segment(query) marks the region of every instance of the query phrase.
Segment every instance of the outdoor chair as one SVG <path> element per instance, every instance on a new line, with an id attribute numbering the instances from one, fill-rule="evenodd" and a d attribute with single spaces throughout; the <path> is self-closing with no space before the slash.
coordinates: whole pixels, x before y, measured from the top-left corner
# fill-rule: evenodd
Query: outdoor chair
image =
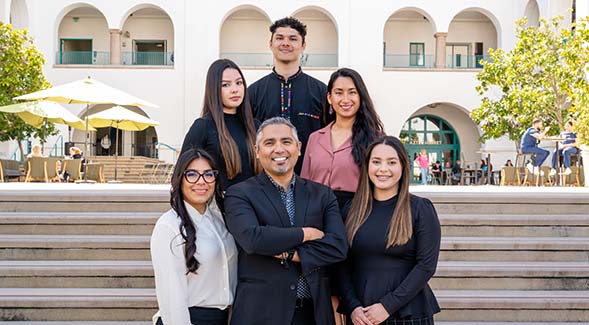
<path id="1" fill-rule="evenodd" d="M 145 164 L 140 174 L 140 178 L 143 184 L 144 183 L 151 183 L 153 180 L 153 176 L 155 171 L 157 167 L 157 164 Z"/>
<path id="2" fill-rule="evenodd" d="M 16 179 L 18 182 L 23 175 L 21 171 L 19 161 L 6 159 L 0 159 L 0 182 L 8 181 L 11 179 Z"/>
<path id="3" fill-rule="evenodd" d="M 27 162 L 27 172 L 25 182 L 36 181 L 40 180 L 46 182 L 53 180 L 59 179 L 59 174 L 57 164 L 59 158 L 34 157 L 30 157 Z"/>
<path id="4" fill-rule="evenodd" d="M 574 186 L 581 186 L 582 182 L 581 181 L 582 173 L 583 175 L 581 168 L 576 166 L 571 166 L 570 168 L 572 173 L 568 175 L 563 175 L 563 186 L 569 186 L 567 185 Z"/>
<path id="5" fill-rule="evenodd" d="M 519 185 L 519 183 L 516 176 L 517 172 L 515 167 L 505 166 L 503 166 L 501 170 L 501 179 L 500 186 L 513 185 Z"/>
<path id="6" fill-rule="evenodd" d="M 74 181 L 82 179 L 81 167 L 82 165 L 82 159 L 65 159 L 64 161 L 63 159 L 62 169 L 63 171 L 68 173 L 68 180 L 66 181 Z"/>
<path id="7" fill-rule="evenodd" d="M 104 183 L 105 181 L 103 174 L 103 164 L 98 164 L 92 163 L 94 164 L 87 164 L 86 169 L 86 174 L 87 172 L 86 178 L 87 180 L 91 180 L 95 181 L 99 183 Z"/>

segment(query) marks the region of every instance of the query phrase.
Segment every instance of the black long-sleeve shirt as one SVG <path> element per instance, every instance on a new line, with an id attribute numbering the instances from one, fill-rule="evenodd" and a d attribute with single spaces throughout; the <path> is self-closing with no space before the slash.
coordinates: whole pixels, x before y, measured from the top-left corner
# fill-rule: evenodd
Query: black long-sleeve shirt
<path id="1" fill-rule="evenodd" d="M 227 171 L 225 161 L 222 154 L 217 129 L 213 119 L 207 116 L 196 119 L 186 135 L 181 150 L 181 154 L 187 150 L 192 148 L 205 150 L 213 157 L 219 171 L 219 176 L 221 180 L 221 189 L 223 190 L 250 177 L 255 175 L 249 155 L 246 139 L 246 131 L 243 123 L 237 114 L 224 114 L 224 120 L 227 128 L 232 138 L 236 142 L 241 160 L 241 173 L 237 174 L 231 181 L 227 177 Z"/>
<path id="2" fill-rule="evenodd" d="M 411 195 L 411 206 L 413 234 L 407 244 L 386 249 L 386 240 L 391 217 L 397 202 L 397 196 L 385 201 L 373 200 L 372 210 L 365 222 L 358 230 L 349 251 L 347 261 L 341 264 L 337 271 L 345 311 L 349 316 L 356 307 L 381 303 L 391 316 L 395 318 L 409 317 L 414 318 L 430 316 L 441 310 L 427 282 L 435 274 L 440 248 L 441 231 L 437 214 L 430 200 Z"/>
<path id="3" fill-rule="evenodd" d="M 302 164 L 307 142 L 310 134 L 324 126 L 321 119 L 323 108 L 323 102 L 326 95 L 326 85 L 322 82 L 306 74 L 299 68 L 298 72 L 287 80 L 277 74 L 274 70 L 268 75 L 258 80 L 248 87 L 248 94 L 255 118 L 261 122 L 273 117 L 280 116 L 287 118 L 297 129 L 299 139 L 302 143 L 301 156 L 298 160 L 295 169 L 295 173 L 300 174 Z"/>

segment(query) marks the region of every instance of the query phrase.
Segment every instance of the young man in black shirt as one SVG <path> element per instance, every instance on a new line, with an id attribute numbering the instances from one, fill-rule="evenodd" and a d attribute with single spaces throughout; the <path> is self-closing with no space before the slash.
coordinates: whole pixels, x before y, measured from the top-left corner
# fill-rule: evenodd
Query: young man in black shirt
<path id="1" fill-rule="evenodd" d="M 278 116 L 286 118 L 297 128 L 302 146 L 301 155 L 304 155 L 308 138 L 310 134 L 324 126 L 321 120 L 323 105 L 326 94 L 326 84 L 302 72 L 300 65 L 300 59 L 305 47 L 306 26 L 294 17 L 287 17 L 274 22 L 270 27 L 271 37 L 269 46 L 273 54 L 275 64 L 271 73 L 251 85 L 248 89 L 249 97 L 255 118 L 262 122 L 272 117 Z M 302 166 L 302 159 L 299 159 L 295 167 L 295 173 L 299 174 Z"/>

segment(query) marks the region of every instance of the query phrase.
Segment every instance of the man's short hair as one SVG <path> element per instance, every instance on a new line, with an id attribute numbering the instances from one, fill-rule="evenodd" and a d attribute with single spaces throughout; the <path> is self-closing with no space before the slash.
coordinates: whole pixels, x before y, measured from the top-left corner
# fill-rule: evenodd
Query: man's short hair
<path id="1" fill-rule="evenodd" d="M 305 43 L 305 40 L 307 32 L 307 27 L 302 22 L 297 19 L 293 17 L 285 17 L 274 22 L 269 28 L 271 34 L 271 38 L 272 38 L 277 28 L 282 27 L 289 27 L 296 30 L 302 38 L 302 43 Z"/>
<path id="2" fill-rule="evenodd" d="M 542 121 L 540 118 L 536 118 L 533 120 L 533 124 L 535 124 L 539 122 L 543 122 Z"/>
<path id="3" fill-rule="evenodd" d="M 282 117 L 274 117 L 264 121 L 259 127 L 256 136 L 256 146 L 258 146 L 262 136 L 262 132 L 265 127 L 272 125 L 284 125 L 288 126 L 291 130 L 293 136 L 296 141 L 299 142 L 299 140 L 296 128 L 290 121 Z"/>
<path id="4" fill-rule="evenodd" d="M 572 128 L 574 126 L 574 122 L 572 120 L 568 120 L 565 124 L 567 124 L 571 126 Z"/>

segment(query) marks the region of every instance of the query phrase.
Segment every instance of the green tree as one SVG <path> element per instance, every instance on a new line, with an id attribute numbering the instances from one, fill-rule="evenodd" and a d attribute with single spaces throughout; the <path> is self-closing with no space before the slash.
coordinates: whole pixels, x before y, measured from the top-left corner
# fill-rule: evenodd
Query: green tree
<path id="1" fill-rule="evenodd" d="M 573 99 L 571 111 L 575 124 L 575 132 L 577 133 L 578 141 L 583 144 L 589 145 L 589 20 L 588 16 L 577 23 L 573 34 L 571 38 L 567 43 L 567 47 L 563 54 L 564 59 L 566 63 L 574 72 L 574 74 L 578 76 L 571 90 Z"/>
<path id="2" fill-rule="evenodd" d="M 477 76 L 480 84 L 475 88 L 482 98 L 482 105 L 471 112 L 471 116 L 475 122 L 479 124 L 483 132 L 481 140 L 495 139 L 506 135 L 517 144 L 525 131 L 531 125 L 534 118 L 540 118 L 551 128 L 550 132 L 555 133 L 561 129 L 569 117 L 572 100 L 572 91 L 582 74 L 578 69 L 571 69 L 570 65 L 576 63 L 564 59 L 570 48 L 571 31 L 560 27 L 563 17 L 557 17 L 547 21 L 542 19 L 538 27 L 526 27 L 527 19 L 524 17 L 516 22 L 516 35 L 518 40 L 513 50 L 507 52 L 501 49 L 489 50 L 490 62 L 485 62 L 482 70 Z"/>
<path id="3" fill-rule="evenodd" d="M 10 24 L 6 24 L 0 21 L 0 106 L 8 105 L 14 103 L 13 98 L 21 95 L 47 88 L 51 85 L 45 80 L 42 69 L 44 62 L 44 57 L 33 44 L 32 38 L 28 34 L 26 30 L 15 30 Z M 15 114 L 0 113 L 0 141 L 7 141 L 16 140 L 23 158 L 24 152 L 21 141 L 31 138 L 38 138 L 44 143 L 49 136 L 59 133 L 52 122 L 46 122 L 39 128 L 35 128 L 27 124 Z"/>

